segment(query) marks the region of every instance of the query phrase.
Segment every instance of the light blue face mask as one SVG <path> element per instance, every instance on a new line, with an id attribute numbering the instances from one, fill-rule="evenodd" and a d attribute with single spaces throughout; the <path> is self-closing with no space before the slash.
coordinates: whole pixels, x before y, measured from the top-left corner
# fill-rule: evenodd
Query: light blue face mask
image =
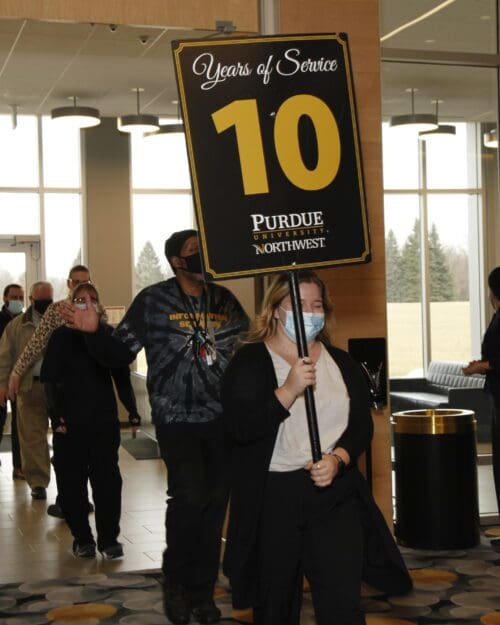
<path id="1" fill-rule="evenodd" d="M 20 314 L 23 311 L 24 305 L 23 301 L 15 300 L 13 301 L 9 301 L 7 304 L 7 309 L 12 315 L 16 315 Z"/>
<path id="2" fill-rule="evenodd" d="M 325 317 L 324 313 L 315 313 L 303 312 L 304 325 L 306 338 L 306 342 L 309 343 L 316 338 L 316 336 L 320 333 L 324 326 Z M 284 323 L 280 321 L 284 330 L 287 335 L 293 342 L 297 342 L 293 315 L 293 311 L 287 310 L 280 306 L 280 307 L 286 314 L 286 319 Z"/>

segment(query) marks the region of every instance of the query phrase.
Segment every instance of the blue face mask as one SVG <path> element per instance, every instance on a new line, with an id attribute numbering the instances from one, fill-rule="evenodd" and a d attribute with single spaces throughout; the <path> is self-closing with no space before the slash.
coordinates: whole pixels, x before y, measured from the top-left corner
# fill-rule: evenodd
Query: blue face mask
<path id="1" fill-rule="evenodd" d="M 304 325 L 306 338 L 306 342 L 309 343 L 316 338 L 316 336 L 320 333 L 324 326 L 325 317 L 324 313 L 313 313 L 303 312 Z M 293 311 L 285 310 L 284 308 L 280 307 L 286 314 L 286 319 L 284 323 L 280 321 L 286 334 L 293 342 L 297 342 L 293 315 Z"/>
<path id="2" fill-rule="evenodd" d="M 21 301 L 16 300 L 12 301 L 7 302 L 7 309 L 11 314 L 15 316 L 19 314 L 23 311 L 24 303 Z"/>

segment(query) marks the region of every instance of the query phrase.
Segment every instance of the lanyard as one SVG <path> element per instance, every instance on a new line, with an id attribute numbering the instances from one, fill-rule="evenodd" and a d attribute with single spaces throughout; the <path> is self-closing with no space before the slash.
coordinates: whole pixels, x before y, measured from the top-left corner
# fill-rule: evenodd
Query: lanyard
<path id="1" fill-rule="evenodd" d="M 194 355 L 205 362 L 208 366 L 212 366 L 217 358 L 217 354 L 215 346 L 215 338 L 213 330 L 209 339 L 208 319 L 209 297 L 208 285 L 203 291 L 201 298 L 199 316 L 196 311 L 189 296 L 187 296 L 177 282 L 177 286 L 192 328 L 193 334 L 190 340 Z M 202 316 L 204 317 L 204 327 L 200 323 Z"/>

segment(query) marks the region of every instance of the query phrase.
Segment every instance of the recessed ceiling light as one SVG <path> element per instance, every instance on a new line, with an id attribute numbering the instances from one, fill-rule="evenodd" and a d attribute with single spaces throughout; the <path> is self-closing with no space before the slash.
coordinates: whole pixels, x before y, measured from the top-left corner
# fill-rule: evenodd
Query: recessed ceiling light
<path id="1" fill-rule="evenodd" d="M 492 19 L 490 15 L 482 15 L 481 17 L 480 15 L 480 20 L 484 20 L 484 21 Z"/>
<path id="2" fill-rule="evenodd" d="M 425 40 L 425 43 L 429 44 L 434 43 L 435 43 L 436 40 L 434 39 L 429 39 Z"/>

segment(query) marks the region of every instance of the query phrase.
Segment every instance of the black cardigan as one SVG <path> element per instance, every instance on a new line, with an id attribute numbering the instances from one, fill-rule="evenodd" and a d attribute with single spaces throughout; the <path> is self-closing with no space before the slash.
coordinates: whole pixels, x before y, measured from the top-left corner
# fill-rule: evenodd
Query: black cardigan
<path id="1" fill-rule="evenodd" d="M 224 571 L 231 581 L 233 596 L 233 605 L 237 608 L 246 608 L 253 604 L 257 581 L 257 548 L 260 514 L 268 471 L 280 423 L 290 414 L 274 395 L 278 385 L 271 357 L 263 343 L 246 345 L 237 352 L 226 370 L 222 386 L 222 397 L 225 423 L 235 442 L 232 472 L 231 506 L 226 549 L 224 559 Z M 351 463 L 345 474 L 331 487 L 353 487 L 365 504 L 364 524 L 366 537 L 364 580 L 391 594 L 407 592 L 411 587 L 409 575 L 382 516 L 375 504 L 364 479 L 355 466 L 357 458 L 369 445 L 373 430 L 371 415 L 369 390 L 361 370 L 355 361 L 345 351 L 329 346 L 328 351 L 340 369 L 350 398 L 348 426 L 336 444 L 349 452 Z"/>
<path id="2" fill-rule="evenodd" d="M 111 369 L 101 364 L 90 354 L 86 344 L 86 336 L 84 332 L 62 326 L 54 331 L 50 338 L 43 361 L 40 376 L 44 383 L 52 426 L 55 430 L 63 419 L 69 427 L 73 424 L 92 426 L 100 422 L 118 422 L 118 412 L 113 385 L 114 381 L 121 401 L 129 413 L 129 418 L 137 415 L 136 401 L 130 381 L 130 372 L 128 366 L 120 368 Z M 114 329 L 110 326 L 101 322 L 102 332 L 109 335 Z"/>

